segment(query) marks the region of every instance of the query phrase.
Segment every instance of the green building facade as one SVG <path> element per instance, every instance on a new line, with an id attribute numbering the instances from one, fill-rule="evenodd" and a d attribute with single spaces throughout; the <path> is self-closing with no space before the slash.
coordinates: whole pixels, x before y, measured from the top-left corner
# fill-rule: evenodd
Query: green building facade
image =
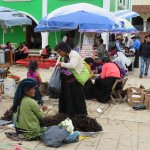
<path id="1" fill-rule="evenodd" d="M 55 42 L 56 37 L 54 36 L 57 36 L 57 41 L 60 41 L 62 37 L 63 33 L 61 32 L 57 32 L 57 34 L 56 34 L 52 32 L 48 34 L 49 33 L 34 33 L 33 30 L 42 17 L 46 16 L 49 13 L 58 8 L 63 6 L 82 2 L 85 3 L 89 3 L 106 9 L 110 11 L 115 11 L 121 9 L 131 9 L 131 5 L 132 5 L 131 0 L 81 0 L 32 0 L 1 0 L 0 2 L 0 6 L 8 7 L 16 10 L 21 12 L 25 14 L 33 20 L 33 25 L 31 26 L 16 26 L 11 28 L 7 28 L 5 32 L 5 44 L 8 40 L 9 41 L 13 43 L 18 43 L 26 41 L 28 45 L 30 45 L 32 33 L 39 37 L 38 42 L 41 42 L 40 48 L 41 46 L 42 48 L 48 43 L 50 44 L 53 49 L 56 43 L 56 40 Z M 0 29 L 0 43 L 2 43 L 2 33 L 3 29 L 1 27 Z"/>

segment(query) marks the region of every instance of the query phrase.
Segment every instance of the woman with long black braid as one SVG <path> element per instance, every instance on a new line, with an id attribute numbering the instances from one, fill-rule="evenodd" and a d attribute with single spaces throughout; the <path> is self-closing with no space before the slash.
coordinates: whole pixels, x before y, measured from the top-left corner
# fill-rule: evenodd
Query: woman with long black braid
<path id="1" fill-rule="evenodd" d="M 13 108 L 13 122 L 16 128 L 17 133 L 24 131 L 27 133 L 27 131 L 31 131 L 35 133 L 35 132 L 39 132 L 41 130 L 40 123 L 40 119 L 42 119 L 43 115 L 44 115 L 42 111 L 41 111 L 39 106 L 37 102 L 31 97 L 34 97 L 35 95 L 35 91 L 34 86 L 37 84 L 36 81 L 30 78 L 25 78 L 27 79 L 22 80 L 19 84 L 14 97 Z"/>

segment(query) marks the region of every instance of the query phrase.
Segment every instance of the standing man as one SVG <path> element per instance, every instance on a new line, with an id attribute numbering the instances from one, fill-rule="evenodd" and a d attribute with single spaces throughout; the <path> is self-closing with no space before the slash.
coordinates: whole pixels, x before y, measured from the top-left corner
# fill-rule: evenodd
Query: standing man
<path id="1" fill-rule="evenodd" d="M 135 68 L 139 68 L 139 50 L 141 43 L 139 39 L 139 37 L 134 36 L 130 39 L 133 39 L 134 42 L 133 47 L 135 50 L 135 57 L 134 66 Z"/>
<path id="2" fill-rule="evenodd" d="M 117 49 L 117 52 L 123 50 L 123 48 L 121 46 L 122 37 L 121 36 L 117 36 L 116 38 L 115 45 Z"/>
<path id="3" fill-rule="evenodd" d="M 144 42 L 142 43 L 139 49 L 139 55 L 141 58 L 141 60 L 140 73 L 139 77 L 142 78 L 144 73 L 144 76 L 148 76 L 148 73 L 150 61 L 150 35 L 146 35 L 145 38 Z M 144 65 L 146 65 L 145 70 L 144 72 Z"/>

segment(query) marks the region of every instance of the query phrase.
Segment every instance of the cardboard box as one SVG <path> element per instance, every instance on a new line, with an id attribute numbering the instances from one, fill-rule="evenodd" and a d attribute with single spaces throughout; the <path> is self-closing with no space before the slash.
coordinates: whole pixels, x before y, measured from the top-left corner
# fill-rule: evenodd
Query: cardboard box
<path id="1" fill-rule="evenodd" d="M 150 109 L 150 90 L 148 89 L 149 90 L 143 89 L 142 92 L 144 99 L 143 105 L 148 109 Z"/>
<path id="2" fill-rule="evenodd" d="M 131 94 L 129 95 L 134 94 L 141 94 L 142 93 L 142 89 L 134 87 L 130 87 L 129 89 L 128 87 L 127 93 Z"/>
<path id="3" fill-rule="evenodd" d="M 142 89 L 133 87 L 129 88 L 128 87 L 127 93 L 127 97 L 128 105 L 132 107 L 136 105 L 137 104 L 144 104 L 144 94 L 142 93 Z"/>
<path id="4" fill-rule="evenodd" d="M 137 104 L 141 104 L 142 106 L 142 102 L 140 101 L 133 101 L 129 99 L 128 100 L 128 105 L 132 107 L 136 105 Z"/>
<path id="5" fill-rule="evenodd" d="M 128 95 L 128 105 L 132 107 L 136 105 L 137 104 L 143 104 L 143 100 L 141 95 Z M 140 96 L 138 97 L 133 97 L 135 96 Z"/>
<path id="6" fill-rule="evenodd" d="M 144 106 L 148 109 L 150 109 L 150 94 L 145 93 L 147 94 L 145 94 Z"/>

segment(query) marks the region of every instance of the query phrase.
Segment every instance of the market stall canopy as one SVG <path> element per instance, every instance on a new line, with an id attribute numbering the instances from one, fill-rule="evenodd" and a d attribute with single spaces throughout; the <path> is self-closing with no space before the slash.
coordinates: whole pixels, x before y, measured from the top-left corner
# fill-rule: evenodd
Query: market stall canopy
<path id="1" fill-rule="evenodd" d="M 138 33 L 139 32 L 127 19 L 118 17 L 119 23 L 120 21 L 120 26 L 118 28 L 111 31 L 109 32 L 116 33 Z"/>
<path id="2" fill-rule="evenodd" d="M 107 31 L 114 28 L 119 26 L 119 23 L 117 19 L 113 14 L 106 10 L 97 6 L 86 3 L 77 3 L 79 4 L 75 4 L 62 7 L 57 9 L 53 11 L 41 20 L 34 30 L 36 31 L 34 32 L 44 32 L 49 31 L 47 32 L 63 30 L 68 30 L 79 29 L 80 32 L 84 32 L 82 31 L 87 30 L 90 32 L 95 32 L 96 30 Z"/>
<path id="3" fill-rule="evenodd" d="M 120 10 L 112 13 L 117 17 L 125 18 L 128 19 L 126 18 L 131 18 L 139 16 L 139 14 L 133 11 L 129 10 Z"/>
<path id="4" fill-rule="evenodd" d="M 0 6 L 0 26 L 3 27 L 13 26 L 20 25 L 30 25 L 32 24 L 32 20 L 25 15 L 13 9 L 8 8 Z"/>

